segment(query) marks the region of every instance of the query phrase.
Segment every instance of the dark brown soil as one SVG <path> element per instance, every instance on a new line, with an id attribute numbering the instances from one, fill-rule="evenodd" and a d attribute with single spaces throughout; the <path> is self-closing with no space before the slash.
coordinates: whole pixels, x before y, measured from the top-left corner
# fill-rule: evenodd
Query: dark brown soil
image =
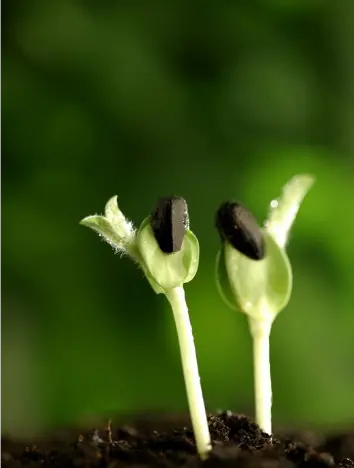
<path id="1" fill-rule="evenodd" d="M 105 428 L 84 434 L 78 433 L 75 438 L 72 431 L 67 431 L 61 434 L 60 438 L 52 438 L 32 445 L 28 445 L 2 438 L 2 467 L 17 468 L 24 466 L 31 468 L 78 468 L 105 467 L 110 468 L 129 467 L 134 468 L 161 467 L 209 468 L 213 467 L 266 468 L 322 468 L 331 467 L 354 468 L 354 463 L 350 457 L 354 457 L 354 434 L 326 439 L 306 433 L 300 434 L 294 441 L 283 437 L 269 437 L 245 416 L 227 412 L 216 416 L 209 416 L 209 423 L 213 444 L 213 449 L 209 459 L 203 462 L 197 458 L 193 434 L 190 428 L 181 426 L 178 430 L 171 429 L 172 420 L 158 423 L 154 422 L 155 430 L 151 429 L 151 423 L 138 424 L 134 427 L 127 426 L 111 432 Z M 311 440 L 312 447 L 304 441 Z"/>

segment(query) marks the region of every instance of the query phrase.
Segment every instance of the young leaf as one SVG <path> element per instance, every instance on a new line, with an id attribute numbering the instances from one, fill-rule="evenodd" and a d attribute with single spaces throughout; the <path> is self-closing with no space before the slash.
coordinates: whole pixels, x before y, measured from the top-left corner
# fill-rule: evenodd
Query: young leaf
<path id="1" fill-rule="evenodd" d="M 140 260 L 135 241 L 135 230 L 132 223 L 128 220 L 125 217 L 118 207 L 117 200 L 117 196 L 113 196 L 107 203 L 105 207 L 105 216 L 97 215 L 89 216 L 80 221 L 81 224 L 92 229 L 105 239 L 115 250 L 129 255 L 135 261 L 139 262 Z"/>
<path id="2" fill-rule="evenodd" d="M 105 239 L 107 243 L 111 245 L 113 249 L 118 250 L 116 251 L 124 250 L 122 239 L 113 228 L 111 223 L 103 216 L 99 215 L 92 215 L 94 216 L 89 216 L 81 220 L 80 224 L 90 228 L 96 232 Z"/>
<path id="3" fill-rule="evenodd" d="M 135 234 L 135 230 L 132 223 L 124 216 L 122 212 L 119 208 L 117 200 L 118 196 L 114 196 L 106 203 L 105 210 L 105 216 L 112 226 L 114 230 L 122 239 L 123 244 L 127 247 L 134 242 Z"/>
<path id="4" fill-rule="evenodd" d="M 292 287 L 292 274 L 290 262 L 285 251 L 281 249 L 270 234 L 264 230 L 264 238 L 266 246 L 267 255 L 264 259 L 257 261 L 250 259 L 238 251 L 230 244 L 226 242 L 224 248 L 224 258 L 230 287 L 233 293 L 236 302 L 241 311 L 254 318 L 259 319 L 267 318 L 273 320 L 276 316 L 286 305 L 290 298 Z"/>
<path id="5" fill-rule="evenodd" d="M 165 290 L 151 277 L 150 273 L 147 269 L 142 259 L 141 260 L 139 264 L 143 271 L 147 280 L 152 288 L 156 294 L 164 294 L 165 292 Z"/>
<path id="6" fill-rule="evenodd" d="M 274 238 L 280 247 L 284 248 L 286 244 L 289 232 L 294 221 L 302 201 L 315 181 L 313 176 L 306 174 L 296 175 L 284 186 L 282 196 L 277 200 L 273 200 L 270 204 L 270 210 L 268 219 L 265 223 L 265 228 Z"/>
<path id="7" fill-rule="evenodd" d="M 230 286 L 228 275 L 226 268 L 224 254 L 224 242 L 217 254 L 216 258 L 215 269 L 215 277 L 217 289 L 222 299 L 228 307 L 235 311 L 239 311 L 238 307 L 237 309 L 235 298 L 232 290 Z"/>
<path id="8" fill-rule="evenodd" d="M 124 221 L 125 217 L 118 207 L 118 196 L 116 195 L 109 199 L 105 206 L 105 216 L 108 220 L 113 221 L 116 219 L 120 220 L 120 219 Z"/>
<path id="9" fill-rule="evenodd" d="M 147 270 L 147 274 L 151 278 L 165 291 L 182 285 L 193 278 L 197 271 L 199 259 L 199 245 L 197 239 L 192 232 L 187 230 L 181 248 L 178 252 L 167 254 L 162 251 L 156 240 L 151 226 L 149 217 L 143 221 L 142 225 L 139 229 L 137 235 L 137 244 L 143 263 Z"/>
<path id="10" fill-rule="evenodd" d="M 186 277 L 184 279 L 184 283 L 190 282 L 195 276 L 197 272 L 199 263 L 199 243 L 197 238 L 191 230 L 187 229 L 185 236 L 184 243 L 182 244 L 182 248 L 184 253 L 183 260 L 184 265 L 186 269 L 187 273 Z"/>

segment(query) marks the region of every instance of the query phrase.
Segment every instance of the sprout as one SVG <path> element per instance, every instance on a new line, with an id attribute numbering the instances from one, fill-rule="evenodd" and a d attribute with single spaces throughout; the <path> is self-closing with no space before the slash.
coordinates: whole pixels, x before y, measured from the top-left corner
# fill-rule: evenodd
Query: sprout
<path id="1" fill-rule="evenodd" d="M 222 246 L 217 256 L 216 275 L 217 287 L 223 299 L 229 306 L 246 314 L 248 318 L 253 344 L 256 422 L 268 434 L 272 434 L 271 417 L 272 394 L 269 351 L 269 337 L 273 321 L 278 314 L 287 304 L 291 296 L 292 284 L 292 270 L 285 248 L 288 236 L 301 202 L 314 182 L 314 178 L 309 175 L 297 175 L 286 184 L 281 197 L 271 202 L 269 215 L 263 229 L 259 227 L 253 215 L 242 205 L 236 202 L 226 202 L 219 208 L 216 218 L 216 225 L 222 239 Z"/>
<path id="2" fill-rule="evenodd" d="M 196 237 L 189 228 L 189 221 L 186 201 L 180 197 L 171 197 L 161 198 L 152 214 L 143 221 L 138 231 L 134 229 L 132 223 L 128 221 L 120 210 L 115 196 L 107 203 L 104 216 L 97 215 L 84 218 L 80 223 L 93 229 L 109 243 L 115 250 L 128 255 L 140 266 L 156 294 L 164 294 L 170 303 L 176 324 L 188 401 L 197 449 L 201 458 L 205 459 L 211 449 L 211 443 L 203 396 L 200 381 L 194 342 L 183 285 L 193 279 L 197 271 L 199 262 L 199 244 Z"/>

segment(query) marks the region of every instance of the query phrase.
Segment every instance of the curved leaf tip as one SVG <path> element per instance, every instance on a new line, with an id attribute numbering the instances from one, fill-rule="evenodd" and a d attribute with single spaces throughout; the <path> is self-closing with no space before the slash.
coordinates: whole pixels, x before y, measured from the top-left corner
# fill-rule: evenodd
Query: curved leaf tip
<path id="1" fill-rule="evenodd" d="M 315 181 L 315 177 L 309 174 L 299 174 L 290 179 L 287 184 L 283 187 L 282 195 L 277 199 L 271 201 L 268 219 L 265 223 L 266 230 L 270 233 L 281 248 L 285 247 L 290 230 L 295 220 L 297 213 L 302 202 Z"/>
<path id="2" fill-rule="evenodd" d="M 105 206 L 105 215 L 108 219 L 112 219 L 117 216 L 119 216 L 120 212 L 118 205 L 118 197 L 117 195 L 113 195 L 108 201 Z"/>

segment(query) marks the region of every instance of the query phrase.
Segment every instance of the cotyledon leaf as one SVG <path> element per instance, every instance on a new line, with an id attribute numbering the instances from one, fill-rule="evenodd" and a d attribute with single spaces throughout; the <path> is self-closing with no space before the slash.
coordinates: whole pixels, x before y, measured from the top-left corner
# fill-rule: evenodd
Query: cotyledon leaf
<path id="1" fill-rule="evenodd" d="M 138 230 L 137 239 L 137 243 L 139 251 L 149 276 L 160 286 L 165 290 L 169 290 L 182 285 L 188 273 L 188 270 L 184 262 L 184 253 L 186 238 L 183 241 L 181 250 L 177 252 L 169 254 L 162 252 L 155 238 L 150 224 L 144 220 L 142 228 Z"/>
<path id="2" fill-rule="evenodd" d="M 287 304 L 290 298 L 292 287 L 292 272 L 290 262 L 285 251 L 281 249 L 269 233 L 263 230 L 267 253 L 264 259 L 257 261 L 250 259 L 232 247 L 229 243 L 225 243 L 223 252 L 225 265 L 229 286 L 232 292 L 234 302 L 241 311 L 250 316 L 259 319 L 265 318 L 273 320 L 276 316 Z M 227 302 L 230 303 L 230 295 L 225 287 L 223 287 L 223 295 Z M 220 264 L 222 264 L 222 259 L 220 259 Z"/>

